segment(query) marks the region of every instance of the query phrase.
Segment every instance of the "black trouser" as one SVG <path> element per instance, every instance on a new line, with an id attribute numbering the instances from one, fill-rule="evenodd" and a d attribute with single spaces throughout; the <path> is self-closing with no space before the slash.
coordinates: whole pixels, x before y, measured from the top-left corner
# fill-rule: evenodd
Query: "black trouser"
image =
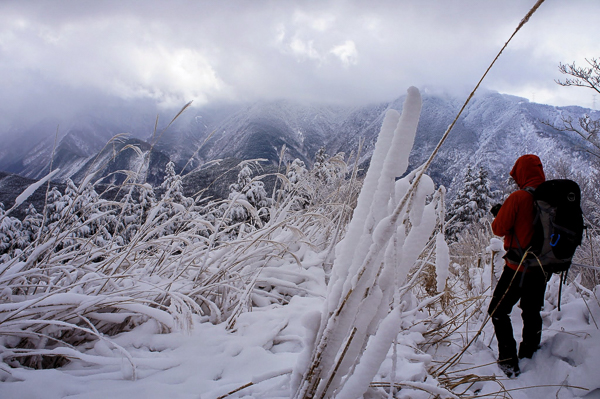
<path id="1" fill-rule="evenodd" d="M 523 326 L 522 339 L 518 354 L 520 358 L 531 357 L 538 348 L 541 340 L 542 326 L 541 310 L 544 303 L 544 297 L 547 281 L 546 276 L 539 267 L 531 267 L 525 272 L 517 272 L 506 266 L 494 291 L 488 311 L 492 319 L 498 342 L 499 360 L 516 359 L 517 355 L 516 342 L 514 338 L 510 314 L 515 304 L 520 300 L 520 307 L 522 311 Z"/>

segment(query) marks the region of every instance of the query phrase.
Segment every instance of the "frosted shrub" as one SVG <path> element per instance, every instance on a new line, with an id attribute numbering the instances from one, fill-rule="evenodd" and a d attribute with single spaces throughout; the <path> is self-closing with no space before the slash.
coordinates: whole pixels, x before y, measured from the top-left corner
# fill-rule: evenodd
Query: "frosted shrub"
<path id="1" fill-rule="evenodd" d="M 44 211 L 46 220 L 48 225 L 61 219 L 61 214 L 68 205 L 63 196 L 60 192 L 56 187 L 52 187 L 46 198 L 46 203 Z"/>
<path id="2" fill-rule="evenodd" d="M 80 351 L 85 351 L 89 342 L 100 340 L 129 360 L 135 373 L 135 368 L 127 353 L 111 341 L 110 337 L 154 319 L 160 331 L 190 330 L 194 317 L 215 323 L 224 322 L 232 330 L 239 315 L 254 306 L 286 303 L 294 295 L 306 295 L 317 283 L 302 265 L 302 254 L 327 248 L 339 224 L 316 204 L 305 210 L 292 210 L 287 202 L 275 206 L 265 192 L 261 182 L 246 175 L 246 168 L 236 184 L 243 201 L 252 210 L 252 229 L 230 233 L 242 223 L 230 224 L 222 211 L 222 203 L 186 198 L 181 191 L 181 176 L 175 175 L 171 164 L 158 201 L 152 187 L 133 178 L 121 187 L 112 187 L 111 193 L 119 192 L 123 195 L 119 201 L 109 200 L 98 195 L 91 175 L 78 186 L 70 182 L 64 195 L 56 188 L 50 189 L 43 215 L 31 209 L 26 219 L 30 237 L 35 237 L 23 252 L 5 254 L 0 263 L 0 343 L 2 361 L 10 366 L 53 367 L 62 365 L 70 358 L 81 358 Z M 108 360 L 86 355 L 84 361 L 104 363 Z M 259 209 L 265 210 L 269 217 L 261 220 Z M 299 174 L 297 183 L 302 184 L 307 175 Z M 6 227 L 14 221 L 8 217 L 3 217 Z"/>
<path id="3" fill-rule="evenodd" d="M 30 241 L 30 237 L 23 228 L 22 222 L 19 220 L 10 216 L 6 215 L 3 205 L 1 203 L 0 206 L 0 230 L 0 255 L 10 255 L 14 254 L 15 250 L 20 250 L 26 247 Z"/>
<path id="4" fill-rule="evenodd" d="M 222 203 L 219 208 L 219 217 L 223 220 L 219 223 L 231 226 L 231 237 L 236 233 L 242 233 L 245 231 L 252 231 L 257 228 L 261 228 L 265 222 L 268 222 L 270 215 L 269 209 L 273 204 L 273 199 L 269 197 L 264 187 L 264 183 L 256 178 L 252 178 L 253 173 L 248 162 L 242 162 L 240 171 L 238 174 L 237 181 L 229 186 L 230 192 L 228 200 Z"/>
<path id="5" fill-rule="evenodd" d="M 289 202 L 291 209 L 297 211 L 306 208 L 310 203 L 310 184 L 309 173 L 305 166 L 304 162 L 296 158 L 290 163 L 286 165 L 286 171 L 285 175 L 286 179 L 282 179 L 282 187 L 277 192 L 276 201 L 281 204 Z"/>
<path id="6" fill-rule="evenodd" d="M 325 153 L 325 149 L 321 148 L 315 156 L 315 162 L 313 167 L 310 172 L 311 175 L 314 180 L 311 185 L 315 189 L 311 194 L 311 199 L 312 203 L 322 203 L 326 201 L 332 202 L 340 199 L 340 187 L 344 185 L 344 181 L 348 172 L 348 166 L 344 160 L 345 154 L 340 152 L 334 156 L 330 156 Z"/>
<path id="7" fill-rule="evenodd" d="M 457 263 L 465 267 L 481 264 L 485 263 L 486 249 L 489 245 L 490 241 L 494 236 L 491 230 L 491 224 L 479 224 L 473 223 L 456 236 L 456 241 L 451 243 L 449 247 L 452 259 Z"/>
<path id="8" fill-rule="evenodd" d="M 34 204 L 30 204 L 27 210 L 26 215 L 23 221 L 23 227 L 25 231 L 28 236 L 28 242 L 30 243 L 34 241 L 38 237 L 43 221 L 43 215 L 39 214 L 33 205 Z"/>
<path id="9" fill-rule="evenodd" d="M 600 268 L 600 235 L 598 229 L 589 227 L 587 233 L 584 237 L 582 244 L 577 250 L 573 259 L 574 263 L 592 266 L 596 268 Z M 592 289 L 600 284 L 600 272 L 596 269 L 574 266 L 569 272 L 569 276 L 574 277 L 578 274 L 581 274 L 581 279 L 582 285 L 589 289 Z"/>
<path id="10" fill-rule="evenodd" d="M 332 157 L 327 154 L 325 148 L 323 147 L 316 153 L 314 165 L 311 172 L 317 179 L 326 184 L 330 184 L 332 183 L 341 177 L 344 177 L 347 169 L 345 164 L 343 161 L 344 157 L 344 153 L 339 153 Z"/>
<path id="11" fill-rule="evenodd" d="M 296 185 L 306 177 L 307 171 L 304 162 L 296 158 L 292 163 L 288 166 L 286 174 L 290 188 L 294 187 Z"/>
<path id="12" fill-rule="evenodd" d="M 395 178 L 402 175 L 408 166 L 408 156 L 414 140 L 421 107 L 421 99 L 417 88 L 409 88 L 401 117 L 396 111 L 388 109 L 355 211 L 344 239 L 337 247 L 326 300 L 321 314 L 312 316 L 307 322 L 308 333 L 307 346 L 298 363 L 293 376 L 292 387 L 295 398 L 318 397 L 357 398 L 365 393 L 401 329 L 403 317 L 418 305 L 408 302 L 410 285 L 406 283 L 406 277 L 431 239 L 440 244 L 436 264 L 439 276 L 445 275 L 448 268 L 447 246 L 443 242 L 443 190 L 435 191 L 432 180 L 417 169 L 396 183 Z M 395 385 L 395 371 L 388 375 L 390 387 Z M 437 287 L 444 287 L 446 281 L 440 280 Z"/>

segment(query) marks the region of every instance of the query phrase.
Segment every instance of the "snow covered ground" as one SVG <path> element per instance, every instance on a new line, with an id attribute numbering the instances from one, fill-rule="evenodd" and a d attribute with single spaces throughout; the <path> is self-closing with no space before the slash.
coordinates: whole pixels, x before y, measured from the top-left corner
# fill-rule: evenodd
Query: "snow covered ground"
<path id="1" fill-rule="evenodd" d="M 490 397 L 491 393 L 505 390 L 509 393 L 500 393 L 498 397 L 529 398 L 573 398 L 577 397 L 600 398 L 600 308 L 600 286 L 596 287 L 595 291 L 590 297 L 574 284 L 563 287 L 561 311 L 557 310 L 559 275 L 554 275 L 548 285 L 545 304 L 542 314 L 544 323 L 541 347 L 532 358 L 520 360 L 521 375 L 512 379 L 506 379 L 496 365 L 497 344 L 493 336 L 493 326 L 488 322 L 481 337 L 473 344 L 456 370 L 472 369 L 456 373 L 460 375 L 470 373 L 482 376 L 496 375 L 500 378 L 496 381 L 476 383 L 470 390 L 478 395 Z M 515 339 L 520 342 L 522 325 L 520 309 L 515 306 L 512 316 Z"/>
<path id="2" fill-rule="evenodd" d="M 135 380 L 131 362 L 116 349 L 101 341 L 86 353 L 96 361 L 102 356 L 106 364 L 92 364 L 77 360 L 62 368 L 45 370 L 11 369 L 12 377 L 0 384 L 0 397 L 25 399 L 46 398 L 172 398 L 219 398 L 241 387 L 246 387 L 228 396 L 232 398 L 290 398 L 290 374 L 302 349 L 305 332 L 302 316 L 322 309 L 325 287 L 323 283 L 319 295 L 295 297 L 286 305 L 274 305 L 241 314 L 233 331 L 226 331 L 224 323 L 215 326 L 196 317 L 191 333 L 160 334 L 155 321 L 150 321 L 130 332 L 121 334 L 113 340 L 130 353 L 135 369 Z M 531 360 L 521 361 L 522 373 L 518 378 L 506 379 L 495 363 L 495 343 L 491 323 L 487 324 L 478 339 L 469 347 L 459 363 L 446 373 L 454 381 L 464 378 L 465 384 L 455 386 L 454 394 L 464 392 L 466 397 L 557 398 L 600 398 L 600 331 L 597 326 L 600 321 L 600 304 L 571 284 L 564 289 L 560 313 L 556 308 L 558 280 L 556 275 L 549 284 L 544 312 L 544 327 L 542 347 Z M 477 315 L 472 324 L 465 325 L 446 340 L 447 344 L 434 346 L 426 354 L 414 349 L 426 340 L 418 327 L 419 316 L 415 315 L 405 320 L 405 325 L 410 327 L 399 334 L 396 354 L 398 358 L 397 381 L 435 386 L 439 384 L 430 374 L 430 370 L 450 356 L 458 352 L 480 327 L 484 315 Z M 429 398 L 431 394 L 404 386 L 396 395 L 400 398 Z M 517 340 L 520 333 L 520 311 L 515 307 L 513 318 Z M 323 281 L 323 274 L 314 266 L 308 270 Z M 382 369 L 389 367 L 393 353 L 392 349 Z M 600 286 L 595 289 L 595 299 L 600 295 Z"/>

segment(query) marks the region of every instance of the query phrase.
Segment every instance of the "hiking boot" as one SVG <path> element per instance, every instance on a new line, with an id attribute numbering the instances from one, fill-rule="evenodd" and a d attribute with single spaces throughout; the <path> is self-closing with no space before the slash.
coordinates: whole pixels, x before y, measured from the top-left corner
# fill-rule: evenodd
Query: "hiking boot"
<path id="1" fill-rule="evenodd" d="M 539 347 L 538 345 L 532 346 L 533 345 L 528 345 L 524 343 L 519 344 L 518 358 L 521 359 L 526 358 L 531 359 Z"/>
<path id="2" fill-rule="evenodd" d="M 518 360 L 514 358 L 509 358 L 511 359 L 500 360 L 497 362 L 499 367 L 506 375 L 509 378 L 517 377 L 520 373 L 520 369 L 519 367 Z"/>

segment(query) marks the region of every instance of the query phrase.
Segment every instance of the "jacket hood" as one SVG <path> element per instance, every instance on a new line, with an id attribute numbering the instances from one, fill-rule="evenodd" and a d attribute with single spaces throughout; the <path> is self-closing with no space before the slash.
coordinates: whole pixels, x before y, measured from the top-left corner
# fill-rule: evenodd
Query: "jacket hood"
<path id="1" fill-rule="evenodd" d="M 527 154 L 518 158 L 513 167 L 510 173 L 510 175 L 521 189 L 528 187 L 538 188 L 536 187 L 546 180 L 541 161 L 538 156 L 531 154 Z"/>

